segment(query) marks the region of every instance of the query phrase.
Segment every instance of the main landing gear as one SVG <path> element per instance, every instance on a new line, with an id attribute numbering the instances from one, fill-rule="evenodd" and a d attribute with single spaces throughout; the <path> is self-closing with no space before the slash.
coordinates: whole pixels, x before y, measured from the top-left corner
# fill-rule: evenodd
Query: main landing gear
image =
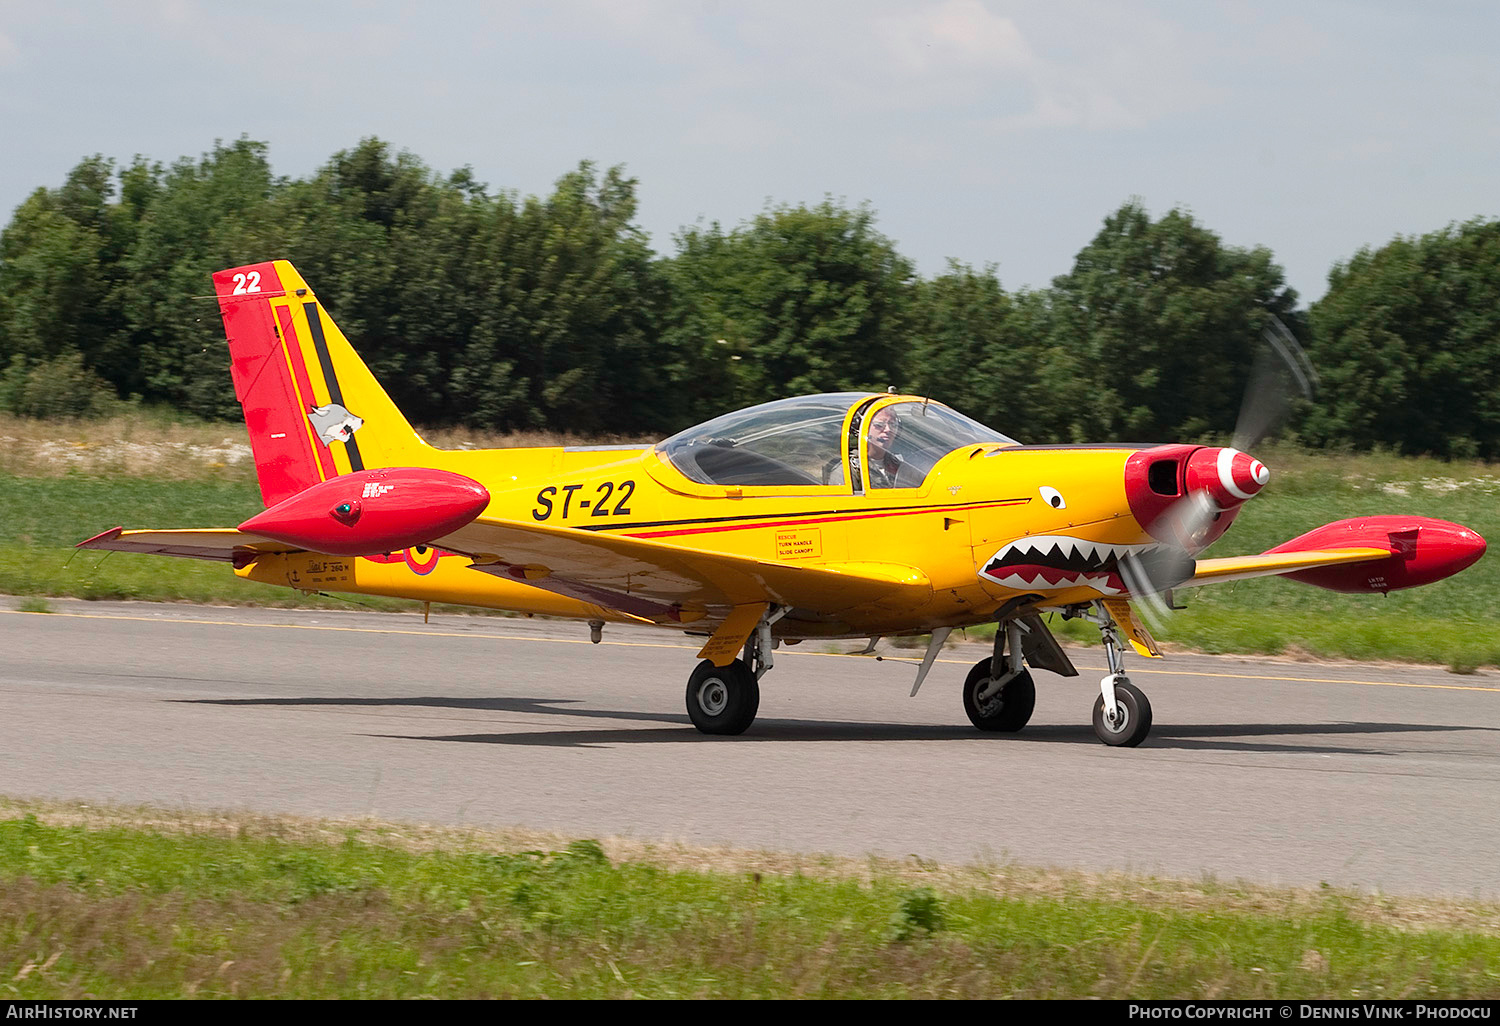
<path id="1" fill-rule="evenodd" d="M 689 717 L 700 732 L 713 735 L 739 735 L 749 728 L 756 715 L 760 697 L 757 677 L 745 659 L 737 659 L 725 667 L 716 667 L 712 661 L 704 659 L 695 669 L 687 686 L 686 701 Z"/>
<path id="2" fill-rule="evenodd" d="M 978 661 L 967 675 L 963 695 L 965 711 L 974 726 L 983 731 L 1014 732 L 1021 730 L 1029 721 L 1035 706 L 1035 686 L 1031 675 L 1024 665 L 1021 638 L 1024 625 L 1010 619 L 997 631 L 995 655 Z"/>
<path id="3" fill-rule="evenodd" d="M 743 656 L 724 666 L 716 666 L 712 660 L 704 659 L 690 676 L 686 691 L 686 706 L 691 721 L 700 732 L 712 735 L 737 735 L 743 733 L 753 722 L 758 711 L 760 696 L 758 681 L 774 665 L 771 626 L 785 614 L 785 609 L 773 609 L 763 615 L 745 643 Z"/>

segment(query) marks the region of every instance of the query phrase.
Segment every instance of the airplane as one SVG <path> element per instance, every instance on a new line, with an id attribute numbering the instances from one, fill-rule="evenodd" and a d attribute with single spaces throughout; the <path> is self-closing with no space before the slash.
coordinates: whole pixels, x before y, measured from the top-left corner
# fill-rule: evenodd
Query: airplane
<path id="1" fill-rule="evenodd" d="M 1035 710 L 1034 669 L 1079 675 L 1042 616 L 1082 617 L 1098 627 L 1109 667 L 1093 703 L 1093 731 L 1108 746 L 1135 747 L 1151 732 L 1152 706 L 1123 670 L 1126 645 L 1145 658 L 1161 655 L 1145 619 L 1177 590 L 1273 574 L 1342 592 L 1386 592 L 1434 582 L 1466 569 L 1485 553 L 1485 540 L 1462 525 L 1420 516 L 1371 516 L 1335 521 L 1259 554 L 1199 559 L 1270 479 L 1268 468 L 1238 447 L 1189 444 L 1026 445 L 919 394 L 849 393 L 795 396 L 731 412 L 648 446 L 573 446 L 454 451 L 432 447 L 412 428 L 291 263 L 277 260 L 222 270 L 212 276 L 265 508 L 234 528 L 104 531 L 79 547 L 224 561 L 242 578 L 308 592 L 345 592 L 494 608 L 586 621 L 596 644 L 606 623 L 655 625 L 706 638 L 685 690 L 688 718 L 705 735 L 740 735 L 752 725 L 777 647 L 815 640 L 852 639 L 931 635 L 910 694 L 915 696 L 952 630 L 995 623 L 994 651 L 969 670 L 962 691 L 965 714 L 981 732 L 1020 732 Z"/>

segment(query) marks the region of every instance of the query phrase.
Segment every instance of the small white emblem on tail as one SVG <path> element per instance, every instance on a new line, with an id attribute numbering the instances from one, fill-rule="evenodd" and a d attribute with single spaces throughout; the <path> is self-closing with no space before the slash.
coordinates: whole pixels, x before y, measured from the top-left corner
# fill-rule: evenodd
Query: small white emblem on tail
<path id="1" fill-rule="evenodd" d="M 352 414 L 339 404 L 329 404 L 312 411 L 307 415 L 315 431 L 326 447 L 337 441 L 347 443 L 364 423 L 362 419 Z"/>

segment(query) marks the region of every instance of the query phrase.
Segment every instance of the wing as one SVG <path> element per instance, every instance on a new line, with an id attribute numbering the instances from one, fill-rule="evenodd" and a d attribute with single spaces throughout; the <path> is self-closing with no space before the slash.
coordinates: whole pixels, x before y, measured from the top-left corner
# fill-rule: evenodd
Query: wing
<path id="1" fill-rule="evenodd" d="M 611 533 L 481 517 L 433 544 L 471 557 L 477 569 L 657 621 L 676 621 L 683 608 L 726 607 L 768 602 L 831 613 L 884 601 L 904 606 L 930 597 L 931 583 L 922 570 L 902 564 L 875 562 L 798 564 L 695 549 Z"/>
<path id="2" fill-rule="evenodd" d="M 233 563 L 237 568 L 247 564 L 260 554 L 297 551 L 297 547 L 230 528 L 175 530 L 126 530 L 116 527 L 77 544 L 76 548 L 83 548 L 153 554 Z"/>
<path id="3" fill-rule="evenodd" d="M 679 622 L 684 608 L 695 611 L 765 602 L 815 609 L 826 614 L 890 600 L 899 606 L 925 601 L 931 594 L 930 580 L 919 569 L 898 563 L 850 562 L 815 565 L 786 563 L 730 554 L 706 552 L 646 539 L 482 517 L 458 531 L 434 541 L 434 545 L 473 558 L 474 569 L 657 622 Z M 261 554 L 300 551 L 298 547 L 234 529 L 134 530 L 112 529 L 78 544 L 84 548 L 143 553 L 227 562 L 242 568 Z"/>
<path id="4" fill-rule="evenodd" d="M 1182 588 L 1221 583 L 1263 576 L 1281 575 L 1316 568 L 1389 559 L 1393 553 L 1391 548 L 1349 547 L 1319 550 L 1286 552 L 1271 552 L 1261 554 L 1198 560 L 1193 578 L 1175 587 Z"/>

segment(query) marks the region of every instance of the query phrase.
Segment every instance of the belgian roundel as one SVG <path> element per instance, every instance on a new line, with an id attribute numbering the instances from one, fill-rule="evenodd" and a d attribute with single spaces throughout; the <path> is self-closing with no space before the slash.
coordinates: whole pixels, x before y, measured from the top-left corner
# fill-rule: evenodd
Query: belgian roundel
<path id="1" fill-rule="evenodd" d="M 430 573 L 436 567 L 440 554 L 436 548 L 425 546 L 417 546 L 403 551 L 404 560 L 410 569 L 417 575 L 424 576 Z"/>

